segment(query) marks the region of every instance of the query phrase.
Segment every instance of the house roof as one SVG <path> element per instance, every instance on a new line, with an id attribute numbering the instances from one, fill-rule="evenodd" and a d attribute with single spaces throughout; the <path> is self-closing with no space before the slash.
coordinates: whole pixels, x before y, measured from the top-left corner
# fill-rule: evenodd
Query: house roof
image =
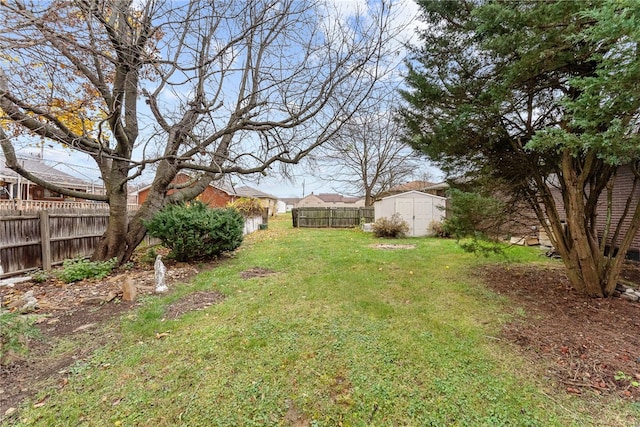
<path id="1" fill-rule="evenodd" d="M 212 181 L 209 185 L 210 186 L 220 190 L 226 193 L 231 196 L 235 196 L 239 195 L 231 186 L 227 181 L 223 179 L 223 180 Z M 138 193 L 146 190 L 150 188 L 152 184 L 148 184 L 141 186 L 133 191 Z M 189 174 L 183 174 L 188 175 Z"/>
<path id="2" fill-rule="evenodd" d="M 403 192 L 414 190 L 421 191 L 428 187 L 435 185 L 435 184 L 428 181 L 420 180 L 412 181 L 399 185 L 395 186 L 391 188 L 387 191 L 388 193 Z"/>
<path id="3" fill-rule="evenodd" d="M 264 198 L 277 200 L 277 197 L 263 192 L 254 188 L 246 186 L 235 187 L 236 196 L 237 195 L 241 197 L 254 198 Z"/>
<path id="4" fill-rule="evenodd" d="M 432 194 L 415 190 L 407 191 L 387 196 L 380 199 L 375 202 L 382 200 L 397 198 L 401 198 L 409 196 L 416 197 L 420 197 L 433 198 L 442 200 L 446 200 L 446 197 L 439 196 Z"/>
<path id="5" fill-rule="evenodd" d="M 55 184 L 67 187 L 92 187 L 91 183 L 56 169 L 39 160 L 30 158 L 19 158 L 18 160 L 26 170 L 34 174 L 40 178 Z M 4 156 L 0 154 L 0 179 L 6 179 L 17 180 L 19 176 L 16 172 L 10 169 L 6 165 L 6 161 Z"/>
<path id="6" fill-rule="evenodd" d="M 278 200 L 280 200 L 288 204 L 294 204 L 298 203 L 301 199 L 302 198 L 281 198 Z"/>
<path id="7" fill-rule="evenodd" d="M 446 190 L 450 188 L 450 185 L 446 182 L 439 182 L 441 183 L 434 184 L 423 188 L 424 191 L 433 190 Z"/>
<path id="8" fill-rule="evenodd" d="M 363 198 L 360 197 L 347 197 L 339 194 L 333 193 L 325 193 L 313 194 L 306 197 L 314 196 L 320 199 L 326 203 L 355 203 Z"/>

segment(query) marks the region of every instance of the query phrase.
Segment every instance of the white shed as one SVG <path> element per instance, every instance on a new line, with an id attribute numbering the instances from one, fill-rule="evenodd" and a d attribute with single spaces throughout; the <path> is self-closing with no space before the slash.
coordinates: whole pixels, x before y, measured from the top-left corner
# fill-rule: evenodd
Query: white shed
<path id="1" fill-rule="evenodd" d="M 429 227 L 432 221 L 442 221 L 445 216 L 446 198 L 414 190 L 386 197 L 374 202 L 375 220 L 383 217 L 390 218 L 397 212 L 409 225 L 409 229 L 408 236 L 424 236 L 430 233 Z"/>

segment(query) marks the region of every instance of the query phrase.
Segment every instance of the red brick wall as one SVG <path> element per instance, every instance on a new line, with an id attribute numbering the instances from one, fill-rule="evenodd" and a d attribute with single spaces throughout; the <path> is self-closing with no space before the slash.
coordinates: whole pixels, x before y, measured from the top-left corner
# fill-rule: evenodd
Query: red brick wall
<path id="1" fill-rule="evenodd" d="M 211 207 L 225 207 L 230 202 L 234 201 L 236 198 L 219 189 L 211 186 L 208 186 L 204 191 L 197 199 L 207 204 Z M 150 188 L 147 188 L 140 191 L 138 195 L 138 204 L 142 205 L 148 196 Z M 187 182 L 190 178 L 183 174 L 178 174 L 174 180 L 173 183 L 181 184 Z M 171 194 L 174 190 L 169 190 L 167 194 Z"/>
<path id="2" fill-rule="evenodd" d="M 208 186 L 202 194 L 197 198 L 211 207 L 224 207 L 230 202 L 234 201 L 234 197 L 219 189 L 214 187 Z"/>

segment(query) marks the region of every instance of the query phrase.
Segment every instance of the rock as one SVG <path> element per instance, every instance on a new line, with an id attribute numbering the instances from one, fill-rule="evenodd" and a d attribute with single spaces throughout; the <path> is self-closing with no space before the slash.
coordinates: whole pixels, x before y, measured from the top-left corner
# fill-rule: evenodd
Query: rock
<path id="1" fill-rule="evenodd" d="M 137 294 L 136 286 L 130 278 L 126 278 L 122 285 L 123 297 L 122 296 L 123 301 L 126 301 L 131 302 L 135 301 Z"/>
<path id="2" fill-rule="evenodd" d="M 168 288 L 165 281 L 166 268 L 162 262 L 161 255 L 158 255 L 155 262 L 154 266 L 155 274 L 155 292 L 160 293 L 167 292 Z"/>
<path id="3" fill-rule="evenodd" d="M 616 286 L 615 290 L 621 293 L 626 292 L 627 288 L 625 285 L 618 283 Z"/>
<path id="4" fill-rule="evenodd" d="M 8 417 L 12 415 L 17 412 L 17 408 L 13 407 L 10 407 L 5 411 L 4 416 Z"/>
<path id="5" fill-rule="evenodd" d="M 20 298 L 14 301 L 7 306 L 11 309 L 15 309 L 22 313 L 32 312 L 38 308 L 38 304 L 37 300 L 33 295 L 33 290 L 29 290 L 23 294 Z"/>
<path id="6" fill-rule="evenodd" d="M 85 298 L 83 301 L 84 304 L 91 305 L 100 305 L 104 303 L 106 301 L 101 297 L 91 297 L 89 298 Z"/>
<path id="7" fill-rule="evenodd" d="M 639 300 L 638 296 L 634 293 L 630 293 L 624 292 L 626 293 L 621 294 L 621 298 L 631 301 L 637 302 Z"/>

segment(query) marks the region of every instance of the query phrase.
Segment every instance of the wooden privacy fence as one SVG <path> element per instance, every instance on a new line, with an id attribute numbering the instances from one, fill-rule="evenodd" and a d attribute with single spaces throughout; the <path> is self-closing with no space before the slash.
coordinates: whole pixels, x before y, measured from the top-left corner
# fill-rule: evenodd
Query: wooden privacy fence
<path id="1" fill-rule="evenodd" d="M 0 278 L 20 273 L 36 268 L 50 269 L 52 265 L 58 264 L 67 259 L 91 255 L 101 236 L 106 229 L 109 215 L 108 211 L 90 211 L 60 212 L 41 210 L 39 211 L 5 211 L 0 216 Z"/>
<path id="2" fill-rule="evenodd" d="M 303 208 L 293 208 L 292 213 L 293 227 L 299 227 L 320 228 L 324 227 L 335 228 L 345 228 L 358 226 L 362 223 L 369 223 L 374 221 L 374 207 L 305 207 Z"/>
<path id="3" fill-rule="evenodd" d="M 49 270 L 53 265 L 60 264 L 66 259 L 91 256 L 108 224 L 109 211 L 92 209 L 77 211 L 0 211 L 0 278 L 23 273 L 38 268 Z M 262 215 L 245 220 L 245 234 L 253 232 L 260 228 L 266 228 L 268 217 L 266 208 Z M 147 235 L 144 241 L 147 245 L 157 245 L 160 241 Z"/>

